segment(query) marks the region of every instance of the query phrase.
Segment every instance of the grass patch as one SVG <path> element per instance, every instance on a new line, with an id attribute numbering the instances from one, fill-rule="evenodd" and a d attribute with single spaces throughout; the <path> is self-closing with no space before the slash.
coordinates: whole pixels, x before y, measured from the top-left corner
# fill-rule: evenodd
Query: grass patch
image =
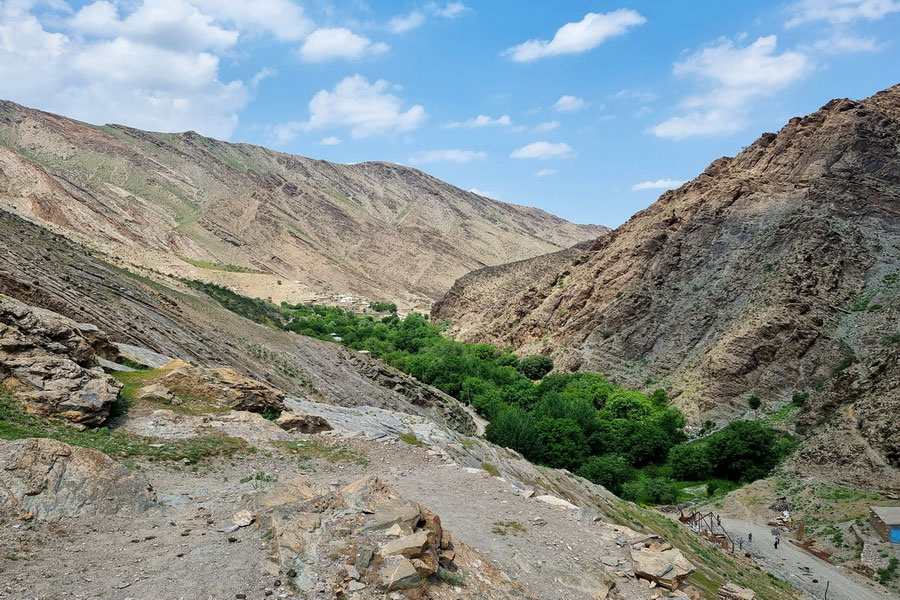
<path id="1" fill-rule="evenodd" d="M 398 438 L 404 442 L 410 445 L 417 446 L 422 446 L 425 444 L 416 437 L 414 433 L 411 432 L 403 434 L 399 434 Z"/>
<path id="2" fill-rule="evenodd" d="M 235 265 L 209 262 L 209 261 L 191 259 L 183 256 L 178 256 L 181 260 L 199 268 L 218 271 L 242 273 L 265 274 L 267 273 L 264 271 L 252 268 Z"/>
<path id="3" fill-rule="evenodd" d="M 484 471 L 488 472 L 491 476 L 496 477 L 501 477 L 500 471 L 492 463 L 486 462 L 481 462 L 480 466 Z"/>
<path id="4" fill-rule="evenodd" d="M 0 439 L 9 440 L 32 438 L 45 438 L 54 439 L 71 445 L 95 449 L 114 458 L 125 459 L 132 457 L 145 457 L 153 461 L 186 461 L 191 464 L 215 456 L 230 456 L 245 449 L 247 444 L 242 440 L 226 436 L 210 435 L 187 439 L 161 442 L 154 439 L 124 432 L 113 431 L 105 427 L 81 430 L 61 422 L 41 416 L 27 413 L 24 406 L 6 390 L 0 390 Z"/>
<path id="5" fill-rule="evenodd" d="M 362 465 L 368 464 L 367 459 L 361 454 L 339 445 L 328 445 L 315 440 L 305 440 L 301 441 L 274 441 L 273 444 L 298 457 L 302 463 L 317 459 L 325 460 L 329 462 L 351 462 Z"/>
<path id="6" fill-rule="evenodd" d="M 502 535 L 506 535 L 510 532 L 514 533 L 519 532 L 526 532 L 526 527 L 517 521 L 497 521 L 493 523 L 492 533 Z"/>
<path id="7" fill-rule="evenodd" d="M 465 576 L 463 572 L 453 572 L 440 567 L 435 576 L 441 581 L 450 585 L 461 586 L 465 584 Z"/>

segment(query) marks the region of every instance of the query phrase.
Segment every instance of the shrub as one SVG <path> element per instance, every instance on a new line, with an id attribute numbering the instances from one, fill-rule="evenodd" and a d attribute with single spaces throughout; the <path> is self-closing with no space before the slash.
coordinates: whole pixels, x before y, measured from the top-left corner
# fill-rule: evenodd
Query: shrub
<path id="1" fill-rule="evenodd" d="M 578 423 L 571 419 L 562 419 L 544 418 L 535 423 L 541 446 L 538 456 L 538 461 L 552 467 L 574 470 L 583 462 L 588 455 L 590 450 L 586 439 Z"/>
<path id="2" fill-rule="evenodd" d="M 525 410 L 515 407 L 505 406 L 498 411 L 495 418 L 486 426 L 485 435 L 488 440 L 501 446 L 514 449 L 521 453 L 527 458 L 534 459 L 539 450 L 539 442 L 538 433 L 533 419 Z"/>
<path id="3" fill-rule="evenodd" d="M 552 370 L 554 365 L 552 359 L 546 356 L 540 355 L 533 355 L 525 358 L 520 361 L 518 367 L 519 371 L 529 379 L 534 381 L 542 379 L 546 375 Z"/>
<path id="4" fill-rule="evenodd" d="M 731 423 L 721 431 L 710 437 L 707 441 L 710 456 L 713 462 L 713 471 L 717 476 L 734 481 L 753 481 L 765 476 L 777 463 L 779 457 L 775 447 L 775 436 L 773 432 L 756 422 L 744 421 L 736 421 Z"/>
<path id="5" fill-rule="evenodd" d="M 797 393 L 793 394 L 792 399 L 792 404 L 798 407 L 802 407 L 808 399 L 810 395 L 807 391 L 802 393 Z"/>
<path id="6" fill-rule="evenodd" d="M 710 457 L 707 445 L 703 443 L 677 445 L 669 452 L 668 463 L 672 469 L 673 477 L 679 480 L 693 481 L 706 479 L 712 475 L 713 463 Z"/>
<path id="7" fill-rule="evenodd" d="M 611 492 L 617 495 L 621 494 L 623 485 L 634 478 L 634 471 L 621 457 L 610 454 L 599 456 L 593 456 L 587 459 L 582 466 L 578 469 L 577 474 L 595 483 L 603 486 Z"/>
<path id="8" fill-rule="evenodd" d="M 756 410 L 761 406 L 762 402 L 761 398 L 755 395 L 751 395 L 748 399 L 748 404 L 751 409 Z"/>

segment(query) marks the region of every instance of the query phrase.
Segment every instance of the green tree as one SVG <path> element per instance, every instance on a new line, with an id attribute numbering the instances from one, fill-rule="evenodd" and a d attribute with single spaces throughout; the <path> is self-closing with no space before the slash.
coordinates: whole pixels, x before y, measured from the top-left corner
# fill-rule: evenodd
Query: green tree
<path id="1" fill-rule="evenodd" d="M 578 470 L 577 474 L 588 479 L 593 482 L 603 486 L 611 492 L 617 495 L 621 494 L 623 485 L 634 478 L 634 471 L 621 457 L 610 454 L 599 456 L 590 456 Z"/>
<path id="2" fill-rule="evenodd" d="M 765 476 L 777 464 L 779 457 L 775 447 L 775 436 L 773 432 L 756 422 L 746 421 L 736 421 L 731 423 L 721 431 L 710 437 L 707 441 L 710 456 L 713 461 L 713 471 L 717 476 L 734 481 L 753 481 Z"/>
<path id="3" fill-rule="evenodd" d="M 539 380 L 549 373 L 553 368 L 553 362 L 551 358 L 543 355 L 533 355 L 525 358 L 520 361 L 518 367 L 521 373 L 526 377 L 534 381 Z"/>
<path id="4" fill-rule="evenodd" d="M 748 399 L 748 404 L 751 409 L 755 410 L 761 406 L 762 402 L 761 398 L 755 395 L 751 395 Z"/>
<path id="5" fill-rule="evenodd" d="M 552 467 L 574 470 L 585 460 L 590 450 L 586 439 L 578 423 L 570 419 L 561 419 L 543 418 L 536 423 L 536 427 L 541 446 L 538 461 Z"/>
<path id="6" fill-rule="evenodd" d="M 672 470 L 672 474 L 675 479 L 689 481 L 704 480 L 711 476 L 713 468 L 713 463 L 706 444 L 702 443 L 684 444 L 676 446 L 669 451 L 668 463 Z"/>
<path id="7" fill-rule="evenodd" d="M 533 419 L 529 413 L 518 407 L 505 406 L 497 410 L 495 418 L 486 426 L 485 435 L 488 440 L 498 445 L 513 449 L 521 453 L 527 458 L 533 460 L 538 456 L 541 449 L 539 435 Z"/>

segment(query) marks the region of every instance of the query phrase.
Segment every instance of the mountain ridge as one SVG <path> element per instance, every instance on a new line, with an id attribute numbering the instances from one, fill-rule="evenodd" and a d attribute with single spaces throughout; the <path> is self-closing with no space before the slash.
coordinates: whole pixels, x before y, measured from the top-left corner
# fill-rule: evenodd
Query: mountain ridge
<path id="1" fill-rule="evenodd" d="M 57 227 L 71 237 L 126 262 L 235 287 L 248 295 L 295 301 L 317 296 L 351 295 L 424 306 L 448 289 L 454 278 L 483 265 L 501 263 L 564 248 L 607 231 L 604 227 L 573 224 L 539 209 L 495 201 L 455 187 L 411 167 L 378 161 L 344 165 L 287 154 L 245 143 L 231 144 L 189 132 L 177 134 L 146 132 L 123 125 L 93 126 L 0 100 L 0 196 L 20 214 Z"/>

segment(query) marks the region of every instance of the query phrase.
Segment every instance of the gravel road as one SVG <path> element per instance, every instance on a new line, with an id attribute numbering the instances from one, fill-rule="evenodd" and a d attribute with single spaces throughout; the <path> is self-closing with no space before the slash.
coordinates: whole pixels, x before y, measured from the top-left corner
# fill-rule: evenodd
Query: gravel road
<path id="1" fill-rule="evenodd" d="M 857 578 L 845 569 L 830 564 L 807 553 L 790 543 L 787 536 L 783 536 L 778 548 L 774 548 L 774 537 L 769 526 L 748 521 L 722 517 L 723 524 L 734 538 L 742 537 L 744 541 L 744 550 L 749 551 L 758 562 L 767 570 L 790 582 L 794 587 L 800 590 L 809 598 L 820 600 L 825 598 L 826 584 L 830 581 L 827 600 L 885 600 L 892 597 L 884 588 Z M 747 543 L 747 533 L 753 533 L 753 543 Z"/>

